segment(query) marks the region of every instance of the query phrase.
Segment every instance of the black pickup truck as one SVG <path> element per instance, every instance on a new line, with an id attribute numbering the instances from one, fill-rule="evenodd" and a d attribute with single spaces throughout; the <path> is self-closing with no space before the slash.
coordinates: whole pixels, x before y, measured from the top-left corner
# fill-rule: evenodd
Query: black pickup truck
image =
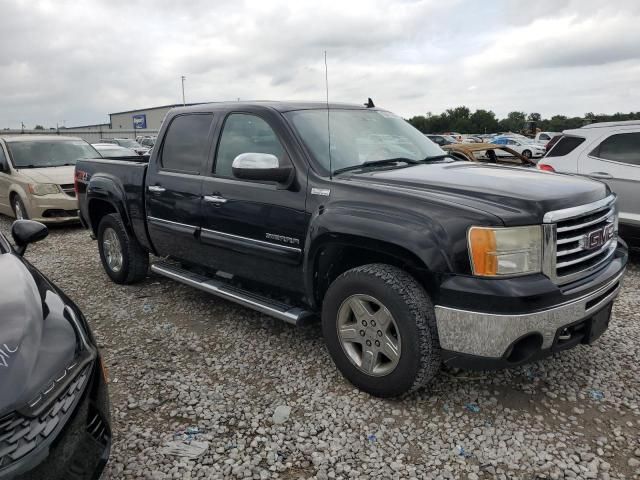
<path id="1" fill-rule="evenodd" d="M 627 247 L 617 236 L 616 198 L 604 183 L 545 172 L 456 161 L 398 116 L 382 109 L 340 104 L 265 102 L 234 102 L 176 108 L 167 115 L 148 163 L 102 159 L 78 161 L 75 177 L 82 222 L 96 236 L 104 269 L 116 283 L 134 283 L 148 275 L 149 253 L 162 258 L 150 266 L 154 272 L 295 324 L 319 315 L 328 348 L 339 370 L 357 387 L 378 396 L 395 396 L 427 384 L 442 365 L 487 368 L 515 365 L 595 340 L 608 326 L 613 301 L 618 293 L 627 260 Z"/>

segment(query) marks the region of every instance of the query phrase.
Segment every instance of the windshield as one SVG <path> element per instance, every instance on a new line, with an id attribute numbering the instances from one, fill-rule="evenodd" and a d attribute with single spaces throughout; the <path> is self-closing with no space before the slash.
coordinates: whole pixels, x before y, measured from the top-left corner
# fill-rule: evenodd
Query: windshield
<path id="1" fill-rule="evenodd" d="M 131 148 L 138 148 L 142 146 L 137 142 L 133 140 L 129 139 L 118 139 L 117 141 L 120 146 Z"/>
<path id="2" fill-rule="evenodd" d="M 329 116 L 331 139 L 331 173 L 350 167 L 369 162 L 400 158 L 418 161 L 445 154 L 441 148 L 401 118 L 389 112 L 374 110 L 349 110 L 331 109 Z M 290 111 L 285 115 L 293 125 L 314 158 L 328 173 L 329 165 L 327 114 L 327 109 Z"/>
<path id="3" fill-rule="evenodd" d="M 52 167 L 68 165 L 75 165 L 78 160 L 89 158 L 101 157 L 92 146 L 81 140 L 71 140 L 67 141 L 55 140 L 50 141 L 26 141 L 6 142 L 11 155 L 15 168 L 37 168 Z"/>

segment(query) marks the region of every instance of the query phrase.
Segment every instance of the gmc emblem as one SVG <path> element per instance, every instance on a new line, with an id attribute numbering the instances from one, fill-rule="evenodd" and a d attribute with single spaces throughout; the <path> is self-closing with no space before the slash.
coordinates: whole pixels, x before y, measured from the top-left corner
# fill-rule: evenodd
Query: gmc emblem
<path id="1" fill-rule="evenodd" d="M 586 234 L 583 240 L 584 249 L 591 250 L 601 247 L 613 237 L 615 233 L 613 224 L 609 224 L 596 230 L 590 232 Z"/>

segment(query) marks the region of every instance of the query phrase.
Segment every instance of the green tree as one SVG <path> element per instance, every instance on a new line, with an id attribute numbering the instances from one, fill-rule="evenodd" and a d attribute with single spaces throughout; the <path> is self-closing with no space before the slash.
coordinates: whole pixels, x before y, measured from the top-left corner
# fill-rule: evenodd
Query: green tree
<path id="1" fill-rule="evenodd" d="M 499 124 L 500 129 L 504 131 L 509 131 L 516 132 L 522 130 L 527 117 L 525 112 L 512 111 L 514 112 L 509 112 L 506 118 L 501 120 Z"/>
<path id="2" fill-rule="evenodd" d="M 34 129 L 37 130 L 44 130 L 44 127 L 43 126 L 38 124 L 39 125 L 36 125 Z"/>

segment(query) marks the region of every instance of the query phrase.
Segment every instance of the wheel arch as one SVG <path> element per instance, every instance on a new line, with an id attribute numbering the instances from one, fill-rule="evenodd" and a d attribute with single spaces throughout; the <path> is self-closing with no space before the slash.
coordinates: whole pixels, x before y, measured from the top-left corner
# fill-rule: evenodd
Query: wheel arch
<path id="1" fill-rule="evenodd" d="M 359 235 L 339 233 L 326 233 L 315 239 L 307 257 L 307 270 L 305 274 L 305 279 L 309 300 L 313 307 L 318 309 L 331 282 L 341 274 L 355 267 L 373 263 L 384 263 L 401 268 L 417 279 L 429 294 L 436 295 L 439 283 L 437 274 L 429 269 L 428 265 L 414 253 L 404 247 L 392 242 L 364 237 Z"/>

